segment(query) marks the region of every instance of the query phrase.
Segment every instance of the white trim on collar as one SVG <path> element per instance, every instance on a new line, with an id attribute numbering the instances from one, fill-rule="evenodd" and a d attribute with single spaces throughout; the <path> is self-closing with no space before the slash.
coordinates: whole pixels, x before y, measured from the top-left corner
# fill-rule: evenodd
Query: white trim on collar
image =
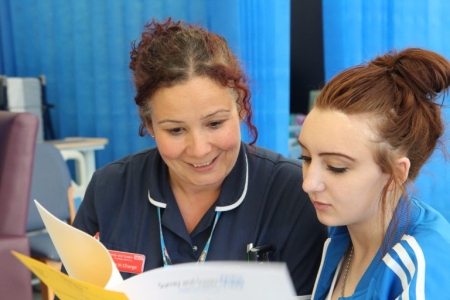
<path id="1" fill-rule="evenodd" d="M 230 205 L 226 206 L 217 206 L 215 210 L 218 211 L 228 211 L 233 209 L 239 206 L 243 201 L 247 193 L 248 183 L 248 161 L 246 153 L 244 152 L 245 159 L 246 165 L 246 172 L 244 189 L 242 194 L 240 198 L 234 203 Z"/>
<path id="2" fill-rule="evenodd" d="M 244 152 L 245 159 L 246 165 L 246 172 L 244 189 L 242 194 L 238 200 L 234 203 L 230 205 L 226 206 L 217 206 L 214 211 L 228 211 L 233 209 L 239 206 L 243 201 L 244 200 L 247 193 L 248 185 L 248 161 L 246 153 Z M 150 203 L 157 207 L 166 208 L 167 204 L 155 200 L 150 197 L 150 191 L 148 188 L 148 199 Z"/>
<path id="3" fill-rule="evenodd" d="M 151 201 L 149 202 L 155 206 L 163 208 L 166 208 L 167 204 L 165 203 L 160 202 L 155 200 L 150 197 L 150 191 L 148 188 L 148 200 Z"/>

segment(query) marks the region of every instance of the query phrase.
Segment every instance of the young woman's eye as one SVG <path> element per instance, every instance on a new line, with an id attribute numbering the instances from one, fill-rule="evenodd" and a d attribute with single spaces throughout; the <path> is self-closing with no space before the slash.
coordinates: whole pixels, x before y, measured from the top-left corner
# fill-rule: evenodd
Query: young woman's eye
<path id="1" fill-rule="evenodd" d="M 219 128 L 223 123 L 223 121 L 214 121 L 209 123 L 209 127 L 214 128 Z"/>
<path id="2" fill-rule="evenodd" d="M 298 159 L 303 161 L 305 163 L 310 163 L 311 161 L 311 157 L 306 156 L 302 155 L 301 154 L 298 158 Z"/>
<path id="3" fill-rule="evenodd" d="M 345 173 L 347 170 L 348 169 L 344 167 L 340 168 L 331 166 L 328 166 L 328 170 L 332 172 L 332 173 L 339 174 Z"/>

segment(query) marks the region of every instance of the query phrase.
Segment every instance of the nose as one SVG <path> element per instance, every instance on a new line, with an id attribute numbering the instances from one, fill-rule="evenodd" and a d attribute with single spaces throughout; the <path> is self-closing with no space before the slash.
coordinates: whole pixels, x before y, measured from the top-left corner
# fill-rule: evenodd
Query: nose
<path id="1" fill-rule="evenodd" d="M 322 172 L 319 167 L 319 166 L 313 164 L 309 165 L 303 164 L 303 180 L 302 187 L 305 192 L 309 194 L 310 193 L 315 193 L 320 192 L 325 190 L 325 183 L 323 177 Z"/>
<path id="2" fill-rule="evenodd" d="M 193 157 L 203 157 L 207 155 L 211 150 L 212 149 L 211 142 L 210 142 L 208 134 L 200 131 L 193 131 L 189 133 L 188 141 L 187 154 Z"/>

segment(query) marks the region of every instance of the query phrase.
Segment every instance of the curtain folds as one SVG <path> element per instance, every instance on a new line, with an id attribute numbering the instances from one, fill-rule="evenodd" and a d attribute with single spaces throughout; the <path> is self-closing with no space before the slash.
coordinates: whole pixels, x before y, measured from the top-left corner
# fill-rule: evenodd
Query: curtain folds
<path id="1" fill-rule="evenodd" d="M 289 81 L 289 1 L 268 0 L 264 2 L 231 0 L 223 1 L 193 0 L 189 1 L 169 0 L 126 0 L 108 1 L 70 0 L 66 1 L 52 0 L 37 1 L 25 0 L 0 0 L 0 75 L 23 77 L 45 75 L 47 79 L 47 101 L 56 106 L 50 111 L 57 138 L 78 136 L 89 137 L 104 137 L 109 139 L 109 143 L 105 149 L 96 153 L 98 167 L 129 154 L 153 145 L 153 140 L 147 136 L 139 138 L 138 129 L 140 124 L 134 99 L 134 90 L 128 65 L 131 42 L 138 39 L 144 24 L 152 18 L 163 20 L 170 16 L 174 19 L 197 23 L 224 36 L 247 69 L 252 82 L 254 116 L 260 135 L 257 144 L 287 154 L 289 99 L 288 87 Z"/>
<path id="2" fill-rule="evenodd" d="M 259 0 L 239 1 L 241 30 L 240 40 L 241 50 L 241 56 L 244 65 L 249 75 L 253 94 L 254 118 L 255 124 L 259 131 L 259 138 L 257 144 L 270 148 L 287 155 L 289 133 L 287 129 L 289 124 L 290 95 L 289 91 L 290 77 L 290 63 L 289 59 L 290 47 L 290 8 L 289 1 L 265 1 L 263 6 Z"/>
<path id="3" fill-rule="evenodd" d="M 323 0 L 324 48 L 325 74 L 326 82 L 339 72 L 348 67 L 368 61 L 378 55 L 393 49 L 401 50 L 406 47 L 420 47 L 435 51 L 450 59 L 450 19 L 448 15 L 450 8 L 450 2 L 446 0 L 435 0 L 431 1 L 421 0 L 414 1 L 402 0 L 379 0 L 375 1 L 357 0 L 345 0 L 341 1 L 329 0 Z M 448 198 L 450 191 L 450 163 L 441 151 L 435 151 L 431 159 L 424 167 L 415 184 L 417 188 L 411 189 L 413 193 L 439 210 L 450 221 L 450 202 Z M 447 98 L 444 104 L 444 115 L 447 125 L 450 120 L 449 99 Z M 443 139 L 448 150 L 450 148 L 448 128 Z"/>

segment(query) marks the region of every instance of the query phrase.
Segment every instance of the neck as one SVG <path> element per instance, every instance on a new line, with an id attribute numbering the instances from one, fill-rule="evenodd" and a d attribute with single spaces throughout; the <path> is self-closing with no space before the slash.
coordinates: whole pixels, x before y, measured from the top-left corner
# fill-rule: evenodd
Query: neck
<path id="1" fill-rule="evenodd" d="M 220 187 L 207 187 L 209 188 L 202 187 L 188 188 L 175 184 L 171 184 L 174 195 L 184 221 L 189 234 L 193 231 L 205 214 L 217 200 L 219 196 L 220 192 Z"/>
<path id="2" fill-rule="evenodd" d="M 396 201 L 395 207 L 389 209 L 388 207 L 386 214 L 378 213 L 373 216 L 373 217 L 362 222 L 347 225 L 351 240 L 351 247 L 344 258 L 344 262 L 340 280 L 341 284 L 341 294 L 352 295 L 362 277 L 375 257 L 383 242 L 387 229 L 392 218 L 398 201 Z M 334 297 L 336 297 L 336 293 L 334 293 Z"/>
<path id="3" fill-rule="evenodd" d="M 394 194 L 390 194 L 387 203 L 383 209 L 380 205 L 377 205 L 378 209 L 372 216 L 361 221 L 352 224 L 348 224 L 347 227 L 355 250 L 360 253 L 370 253 L 378 250 L 382 244 L 390 223 L 393 217 L 401 195 Z"/>

